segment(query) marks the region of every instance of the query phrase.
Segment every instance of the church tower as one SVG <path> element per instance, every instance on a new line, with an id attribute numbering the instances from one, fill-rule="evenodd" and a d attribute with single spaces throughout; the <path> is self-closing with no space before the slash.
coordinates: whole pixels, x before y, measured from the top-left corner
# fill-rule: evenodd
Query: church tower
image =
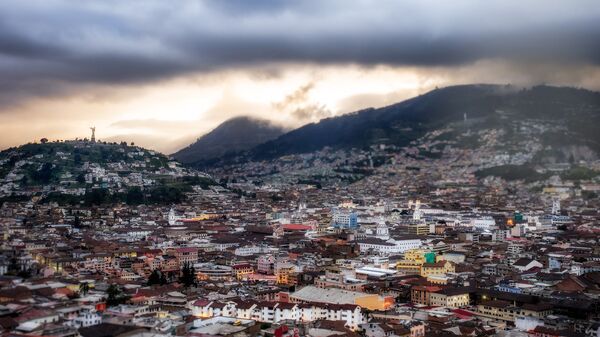
<path id="1" fill-rule="evenodd" d="M 389 234 L 389 230 L 383 218 L 381 218 L 377 225 L 376 230 L 376 237 L 380 239 L 387 240 L 390 238 Z"/>
<path id="2" fill-rule="evenodd" d="M 169 226 L 173 226 L 175 225 L 177 220 L 176 217 L 175 212 L 173 208 L 171 208 L 168 214 L 168 222 Z"/>
<path id="3" fill-rule="evenodd" d="M 413 214 L 413 220 L 421 220 L 422 215 L 422 211 L 420 210 L 421 204 L 420 200 L 416 200 L 414 209 Z"/>
<path id="4" fill-rule="evenodd" d="M 558 198 L 554 198 L 552 204 L 552 214 L 555 215 L 560 215 L 561 210 L 560 199 Z"/>

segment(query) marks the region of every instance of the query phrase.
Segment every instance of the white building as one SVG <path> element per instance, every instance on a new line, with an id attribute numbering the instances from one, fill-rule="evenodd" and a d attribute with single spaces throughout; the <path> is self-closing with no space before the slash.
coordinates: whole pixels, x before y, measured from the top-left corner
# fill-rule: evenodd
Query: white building
<path id="1" fill-rule="evenodd" d="M 378 224 L 376 228 L 376 237 L 383 240 L 389 240 L 390 236 L 389 235 L 389 230 L 384 220 L 382 219 L 381 219 Z"/>
<path id="2" fill-rule="evenodd" d="M 234 254 L 238 256 L 248 256 L 260 254 L 266 254 L 275 252 L 277 249 L 272 248 L 267 246 L 263 246 L 251 245 L 252 246 L 247 246 L 239 247 L 235 249 Z"/>
<path id="3" fill-rule="evenodd" d="M 474 218 L 470 220 L 470 226 L 479 230 L 485 231 L 488 230 L 492 229 L 496 227 L 496 223 L 492 216 L 485 216 L 484 217 Z"/>
<path id="4" fill-rule="evenodd" d="M 235 317 L 241 319 L 251 319 L 259 322 L 272 323 L 277 323 L 283 321 L 307 322 L 326 319 L 326 320 L 343 321 L 345 326 L 352 329 L 358 329 L 360 325 L 366 323 L 366 317 L 361 310 L 360 306 L 352 304 L 307 304 L 275 302 L 234 301 L 222 302 L 198 300 L 190 305 L 193 316 L 206 319 L 206 318 L 223 316 L 228 317 Z"/>
<path id="5" fill-rule="evenodd" d="M 391 239 L 386 241 L 378 238 L 368 238 L 356 242 L 358 243 L 361 252 L 373 251 L 377 253 L 386 255 L 393 254 L 402 253 L 409 250 L 418 248 L 422 245 L 422 241 L 419 239 L 408 238 L 395 240 L 396 239 Z"/>
<path id="6" fill-rule="evenodd" d="M 524 244 L 516 242 L 509 242 L 509 244 L 507 248 L 507 252 L 512 255 L 519 255 L 523 252 L 525 247 Z"/>
<path id="7" fill-rule="evenodd" d="M 85 310 L 80 312 L 78 316 L 71 321 L 69 325 L 70 325 L 76 328 L 88 327 L 100 324 L 102 321 L 102 316 L 98 314 L 95 310 Z"/>

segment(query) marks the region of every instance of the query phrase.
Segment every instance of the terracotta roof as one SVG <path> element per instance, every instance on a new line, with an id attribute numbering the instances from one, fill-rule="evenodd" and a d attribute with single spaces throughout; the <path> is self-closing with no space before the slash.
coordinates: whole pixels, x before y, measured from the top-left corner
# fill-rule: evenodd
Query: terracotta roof
<path id="1" fill-rule="evenodd" d="M 308 225 L 298 224 L 285 224 L 282 226 L 284 230 L 303 231 L 310 230 L 312 227 Z"/>

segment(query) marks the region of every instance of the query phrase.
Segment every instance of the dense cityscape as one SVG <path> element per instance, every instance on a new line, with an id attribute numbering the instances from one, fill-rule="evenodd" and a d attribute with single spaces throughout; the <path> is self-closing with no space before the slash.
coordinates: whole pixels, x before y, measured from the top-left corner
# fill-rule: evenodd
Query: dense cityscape
<path id="1" fill-rule="evenodd" d="M 530 162 L 545 148 L 541 135 L 561 126 L 516 122 L 510 143 L 504 128 L 474 128 L 465 115 L 463 120 L 427 133 L 406 146 L 375 144 L 367 148 L 340 150 L 326 148 L 315 152 L 215 167 L 203 172 L 133 144 L 96 141 L 95 136 L 71 141 L 44 140 L 2 152 L 3 177 L 0 219 L 3 230 L 0 293 L 3 331 L 16 336 L 285 336 L 290 335 L 329 336 L 596 336 L 599 332 L 600 253 L 598 249 L 600 162 L 579 147 L 562 161 L 540 165 L 526 175 L 514 177 L 497 168 L 510 167 L 509 173 Z"/>

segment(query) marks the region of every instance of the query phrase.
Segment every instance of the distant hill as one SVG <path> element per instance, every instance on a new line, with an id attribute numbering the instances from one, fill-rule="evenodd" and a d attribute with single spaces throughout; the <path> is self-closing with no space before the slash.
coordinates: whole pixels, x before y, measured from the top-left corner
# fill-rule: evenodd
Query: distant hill
<path id="1" fill-rule="evenodd" d="M 274 125 L 268 121 L 249 117 L 237 117 L 232 119 L 227 120 L 211 131 L 198 139 L 196 142 L 173 154 L 172 157 L 183 163 L 187 164 L 211 159 L 230 153 L 247 150 L 255 146 L 276 138 L 286 132 L 285 128 Z"/>
<path id="2" fill-rule="evenodd" d="M 130 146 L 125 143 L 112 143 L 81 141 L 47 142 L 44 138 L 43 143 L 32 143 L 8 149 L 0 152 L 0 202 L 16 199 L 27 200 L 36 196 L 43 200 L 74 204 L 82 203 L 93 204 L 124 202 L 131 204 L 150 203 L 165 203 L 178 202 L 184 199 L 184 192 L 192 192 L 192 186 L 197 185 L 206 188 L 215 183 L 207 175 L 189 168 L 184 168 L 161 153 L 136 146 Z"/>
<path id="3" fill-rule="evenodd" d="M 437 89 L 411 99 L 379 109 L 368 109 L 337 117 L 325 119 L 299 128 L 249 150 L 243 158 L 236 158 L 236 161 L 270 159 L 285 155 L 310 152 L 327 147 L 339 148 L 362 147 L 380 143 L 404 146 L 432 130 L 443 127 L 451 123 L 462 123 L 466 115 L 468 123 L 481 126 L 499 125 L 511 119 L 520 119 L 552 121 L 567 128 L 566 132 L 554 133 L 549 132 L 546 138 L 549 145 L 553 143 L 584 145 L 600 153 L 600 133 L 596 130 L 600 122 L 600 93 L 579 89 L 562 87 L 540 86 L 525 89 L 512 86 L 490 85 L 461 85 Z M 225 158 L 223 163 L 232 158 Z"/>

